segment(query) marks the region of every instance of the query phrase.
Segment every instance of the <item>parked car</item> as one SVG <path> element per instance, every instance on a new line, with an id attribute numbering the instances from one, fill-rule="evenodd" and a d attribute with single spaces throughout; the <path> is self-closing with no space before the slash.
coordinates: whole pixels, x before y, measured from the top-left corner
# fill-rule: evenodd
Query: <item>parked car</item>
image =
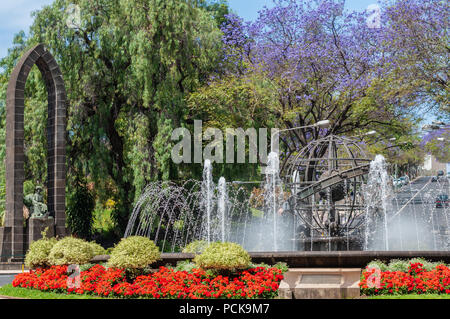
<path id="1" fill-rule="evenodd" d="M 398 179 L 401 181 L 401 185 L 408 185 L 409 183 L 409 177 L 407 176 L 403 176 Z"/>
<path id="2" fill-rule="evenodd" d="M 438 178 L 439 177 L 444 176 L 444 171 L 443 170 L 439 170 L 437 173 Z"/>
<path id="3" fill-rule="evenodd" d="M 435 201 L 436 207 L 437 208 L 449 207 L 450 203 L 449 196 L 445 194 L 440 194 L 442 195 L 438 195 Z"/>
<path id="4" fill-rule="evenodd" d="M 450 172 L 447 172 L 447 179 L 450 179 Z"/>
<path id="5" fill-rule="evenodd" d="M 403 186 L 403 183 L 401 179 L 399 178 L 395 179 L 393 181 L 393 186 L 395 187 L 399 187 Z"/>

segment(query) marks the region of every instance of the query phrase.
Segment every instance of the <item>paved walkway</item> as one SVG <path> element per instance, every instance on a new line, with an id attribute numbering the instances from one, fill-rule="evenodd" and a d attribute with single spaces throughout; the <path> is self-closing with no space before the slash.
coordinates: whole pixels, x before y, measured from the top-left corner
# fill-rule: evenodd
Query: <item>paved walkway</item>
<path id="1" fill-rule="evenodd" d="M 16 275 L 14 274 L 22 273 L 22 270 L 0 270 L 0 276 L 3 275 Z M 24 270 L 24 272 L 26 272 L 29 270 Z"/>
<path id="2" fill-rule="evenodd" d="M 13 280 L 16 274 L 20 273 L 23 271 L 15 270 L 1 270 L 0 273 L 0 287 L 12 283 Z M 0 295 L 0 299 L 3 299 L 5 298 L 1 298 L 1 296 Z"/>

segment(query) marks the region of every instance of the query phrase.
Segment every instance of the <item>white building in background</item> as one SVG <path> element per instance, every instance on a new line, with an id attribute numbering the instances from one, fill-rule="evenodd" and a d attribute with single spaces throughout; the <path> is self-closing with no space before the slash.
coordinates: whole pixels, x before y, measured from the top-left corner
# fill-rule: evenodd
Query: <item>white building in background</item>
<path id="1" fill-rule="evenodd" d="M 422 168 L 426 174 L 431 175 L 436 175 L 437 171 L 441 170 L 445 173 L 450 172 L 450 163 L 442 163 L 437 160 L 433 155 L 429 154 L 427 154 L 424 159 L 424 163 Z"/>
<path id="2" fill-rule="evenodd" d="M 425 155 L 423 167 L 422 168 L 427 171 L 431 171 L 432 167 L 432 156 L 430 154 L 426 154 L 428 155 Z"/>

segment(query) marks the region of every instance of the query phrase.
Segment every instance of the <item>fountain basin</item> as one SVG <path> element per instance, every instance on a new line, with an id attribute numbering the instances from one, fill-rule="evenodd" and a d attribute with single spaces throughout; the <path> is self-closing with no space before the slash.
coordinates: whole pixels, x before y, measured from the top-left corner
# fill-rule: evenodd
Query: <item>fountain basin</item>
<path id="1" fill-rule="evenodd" d="M 425 258 L 430 261 L 441 261 L 445 263 L 450 263 L 450 251 L 301 251 L 297 252 L 249 252 L 253 263 L 263 263 L 272 265 L 278 262 L 284 262 L 291 268 L 363 268 L 370 262 L 376 259 L 387 262 L 392 259 L 409 259 L 419 257 Z M 192 260 L 195 254 L 186 253 L 162 253 L 159 261 L 152 265 L 156 268 L 167 265 L 176 265 L 177 261 Z M 109 259 L 108 255 L 95 256 L 92 260 L 93 263 L 105 262 Z"/>
<path id="2" fill-rule="evenodd" d="M 300 246 L 299 250 L 308 252 L 313 251 L 357 251 L 362 250 L 361 241 L 359 237 L 353 236 L 341 236 L 339 237 L 328 237 L 306 238 L 297 240 Z M 312 249 L 310 248 L 312 244 Z"/>

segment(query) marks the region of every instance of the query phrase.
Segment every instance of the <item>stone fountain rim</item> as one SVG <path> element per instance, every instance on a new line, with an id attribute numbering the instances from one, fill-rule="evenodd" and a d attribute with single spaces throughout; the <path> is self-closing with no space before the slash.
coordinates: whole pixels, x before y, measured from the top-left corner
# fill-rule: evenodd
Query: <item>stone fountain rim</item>
<path id="1" fill-rule="evenodd" d="M 274 252 L 268 251 L 266 252 L 249 252 L 252 262 L 257 263 L 264 263 L 272 265 L 278 262 L 285 262 L 289 267 L 294 268 L 363 268 L 370 262 L 374 260 L 388 261 L 394 259 L 400 259 L 423 258 L 432 261 L 442 261 L 446 263 L 450 263 L 450 251 L 299 251 L 295 252 L 291 251 L 284 251 Z M 158 267 L 168 265 L 175 265 L 178 261 L 191 260 L 196 256 L 191 253 L 162 253 L 159 261 L 152 265 L 152 267 Z M 100 255 L 95 257 L 90 261 L 94 263 L 106 262 L 109 258 L 109 255 Z"/>

